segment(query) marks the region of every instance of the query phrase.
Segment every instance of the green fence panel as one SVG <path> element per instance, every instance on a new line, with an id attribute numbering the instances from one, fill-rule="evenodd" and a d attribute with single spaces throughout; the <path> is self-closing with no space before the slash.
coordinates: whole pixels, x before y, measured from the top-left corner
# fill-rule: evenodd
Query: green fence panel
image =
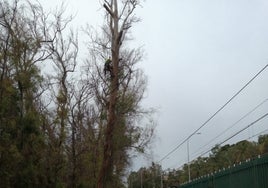
<path id="1" fill-rule="evenodd" d="M 268 155 L 258 158 L 242 163 L 227 169 L 221 171 L 211 175 L 200 178 L 189 183 L 181 185 L 180 188 L 268 188 Z"/>
<path id="2" fill-rule="evenodd" d="M 254 168 L 255 182 L 254 187 L 264 188 L 268 188 L 268 155 L 267 157 L 261 158 L 258 160 L 254 161 L 255 165 L 254 163 L 255 170 Z"/>

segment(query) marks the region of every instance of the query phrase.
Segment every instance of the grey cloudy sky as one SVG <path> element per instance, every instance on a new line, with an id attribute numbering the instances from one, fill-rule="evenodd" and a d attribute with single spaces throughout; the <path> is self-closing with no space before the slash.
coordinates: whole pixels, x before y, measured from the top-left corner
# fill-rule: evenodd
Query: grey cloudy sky
<path id="1" fill-rule="evenodd" d="M 158 161 L 200 126 L 229 99 L 240 89 L 263 67 L 268 63 L 268 0 L 263 0 L 148 0 L 143 3 L 143 8 L 138 8 L 136 13 L 143 20 L 133 27 L 134 45 L 143 45 L 147 55 L 145 60 L 140 63 L 148 77 L 148 89 L 143 104 L 147 107 L 155 107 L 159 109 L 156 119 L 158 123 L 157 129 L 157 138 L 153 147 L 154 155 L 151 160 Z M 200 135 L 194 135 L 190 140 L 190 153 L 191 159 L 232 135 L 268 111 L 268 101 L 259 108 L 217 139 L 207 144 L 211 140 L 233 124 L 252 109 L 268 97 L 268 70 L 266 70 L 230 104 L 202 129 Z M 83 25 L 87 23 L 94 26 L 100 26 L 102 22 L 102 10 L 100 1 L 90 0 L 69 0 L 67 4 L 67 12 L 78 14 L 74 20 L 74 25 Z M 161 163 L 164 168 L 177 168 L 187 162 L 187 152 L 185 144 Z M 234 143 L 240 140 L 247 139 L 263 131 L 268 129 L 268 119 L 264 119 L 232 139 L 227 143 Z M 55 7 L 55 3 L 60 4 L 62 0 L 39 0 L 47 7 Z M 141 164 L 137 159 L 133 166 L 138 169 Z M 142 164 L 150 164 L 152 161 L 147 161 Z"/>

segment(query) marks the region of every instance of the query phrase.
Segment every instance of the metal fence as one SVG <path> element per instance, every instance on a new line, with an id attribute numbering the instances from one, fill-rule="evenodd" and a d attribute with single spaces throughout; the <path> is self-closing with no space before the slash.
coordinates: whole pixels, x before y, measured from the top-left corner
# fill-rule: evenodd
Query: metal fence
<path id="1" fill-rule="evenodd" d="M 180 188 L 268 188 L 268 155 L 266 155 L 253 160 L 249 160 L 240 164 L 220 171 L 197 179 L 189 183 L 181 185 Z"/>

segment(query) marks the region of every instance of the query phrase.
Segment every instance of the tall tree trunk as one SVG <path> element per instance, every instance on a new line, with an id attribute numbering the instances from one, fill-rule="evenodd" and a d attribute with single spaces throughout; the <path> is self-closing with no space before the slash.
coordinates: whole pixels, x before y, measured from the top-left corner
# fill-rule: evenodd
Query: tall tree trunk
<path id="1" fill-rule="evenodd" d="M 110 87 L 110 94 L 108 110 L 108 118 L 107 125 L 105 133 L 105 140 L 103 154 L 103 159 L 99 175 L 98 182 L 98 188 L 105 188 L 112 184 L 113 168 L 113 135 L 115 127 L 117 121 L 116 112 L 116 107 L 118 94 L 119 84 L 118 70 L 119 60 L 119 51 L 120 47 L 118 39 L 119 35 L 119 30 L 118 26 L 119 22 L 118 15 L 117 0 L 113 0 L 113 9 L 110 16 L 110 30 L 112 34 L 112 46 L 111 50 L 112 56 L 112 63 L 113 67 L 111 76 Z"/>

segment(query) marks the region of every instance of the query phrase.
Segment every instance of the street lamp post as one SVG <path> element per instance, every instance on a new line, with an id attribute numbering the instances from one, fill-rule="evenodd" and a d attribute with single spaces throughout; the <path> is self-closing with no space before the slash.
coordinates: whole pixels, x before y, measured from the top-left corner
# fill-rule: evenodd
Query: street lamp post
<path id="1" fill-rule="evenodd" d="M 188 179 L 189 183 L 191 180 L 190 167 L 190 161 L 189 148 L 189 141 L 190 137 L 187 141 L 187 150 L 188 164 Z"/>
<path id="2" fill-rule="evenodd" d="M 163 188 L 163 175 L 162 166 L 162 162 L 160 168 L 160 174 L 161 172 L 160 176 L 161 180 L 160 187 Z"/>
<path id="3" fill-rule="evenodd" d="M 188 139 L 187 140 L 187 151 L 188 165 L 188 180 L 190 183 L 191 179 L 191 173 L 190 170 L 191 172 L 190 167 L 190 158 L 189 149 L 190 151 L 189 146 L 189 141 L 192 136 L 196 134 L 198 134 L 198 135 L 202 133 L 196 133 L 191 135 L 190 135 Z"/>

